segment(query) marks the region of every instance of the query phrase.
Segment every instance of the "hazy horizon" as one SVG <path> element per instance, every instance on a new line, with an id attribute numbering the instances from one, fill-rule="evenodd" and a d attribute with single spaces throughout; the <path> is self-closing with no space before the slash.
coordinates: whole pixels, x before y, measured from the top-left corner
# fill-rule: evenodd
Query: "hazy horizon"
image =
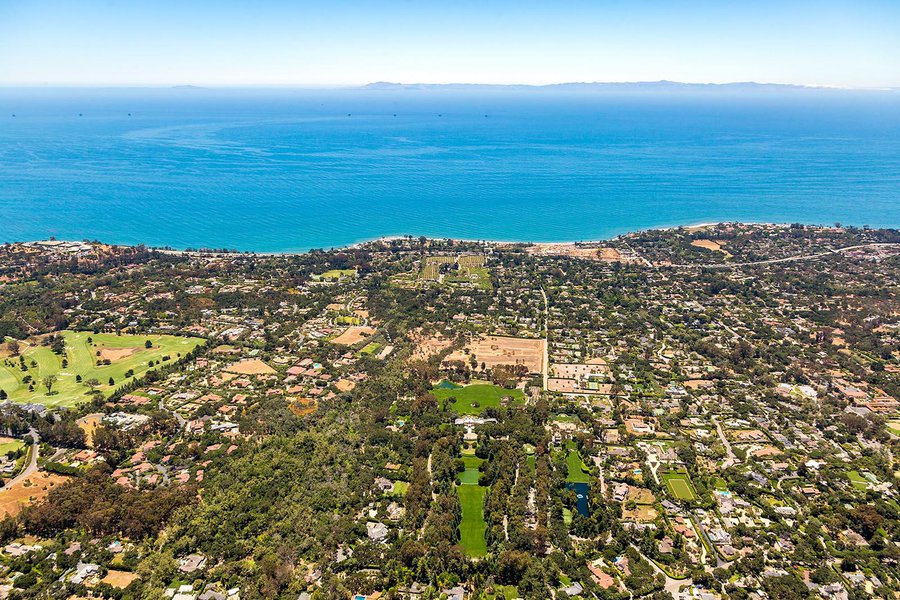
<path id="1" fill-rule="evenodd" d="M 539 85 L 574 82 L 634 82 L 663 80 L 708 83 L 755 82 L 846 88 L 894 88 L 900 86 L 895 60 L 900 54 L 900 4 L 881 0 L 763 1 L 738 5 L 702 0 L 676 4 L 657 0 L 633 4 L 571 0 L 555 3 L 500 0 L 487 4 L 466 0 L 451 4 L 426 1 L 417 3 L 347 0 L 331 7 L 308 1 L 271 1 L 261 5 L 203 0 L 187 3 L 172 0 L 120 2 L 43 0 L 22 3 L 0 0 L 0 86 L 140 86 L 163 85 L 233 86 L 356 86 L 381 80 L 428 84 L 447 83 Z"/>

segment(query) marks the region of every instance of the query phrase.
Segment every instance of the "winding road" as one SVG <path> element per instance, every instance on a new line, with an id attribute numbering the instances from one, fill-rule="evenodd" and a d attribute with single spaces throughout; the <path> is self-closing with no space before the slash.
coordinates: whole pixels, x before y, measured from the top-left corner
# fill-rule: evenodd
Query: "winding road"
<path id="1" fill-rule="evenodd" d="M 23 480 L 37 471 L 38 463 L 40 440 L 36 430 L 32 428 L 27 433 L 32 437 L 33 443 L 29 450 L 30 458 L 29 462 L 21 472 L 16 476 L 8 481 L 1 489 L 6 489 Z"/>

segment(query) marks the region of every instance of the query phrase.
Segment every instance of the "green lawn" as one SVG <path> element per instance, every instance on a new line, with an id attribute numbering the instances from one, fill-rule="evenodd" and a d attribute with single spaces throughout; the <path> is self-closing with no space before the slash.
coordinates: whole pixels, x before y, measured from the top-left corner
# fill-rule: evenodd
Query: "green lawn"
<path id="1" fill-rule="evenodd" d="M 353 269 L 333 269 L 321 274 L 313 277 L 314 279 L 327 280 L 337 280 L 354 277 L 357 275 L 357 271 Z"/>
<path id="2" fill-rule="evenodd" d="M 14 441 L 8 442 L 0 444 L 0 456 L 5 456 L 9 452 L 13 451 L 17 451 L 25 445 L 24 441 L 20 440 L 16 440 Z"/>
<path id="3" fill-rule="evenodd" d="M 468 557 L 481 557 L 487 553 L 487 546 L 485 538 L 486 524 L 484 520 L 483 509 L 484 499 L 487 488 L 477 485 L 465 483 L 457 487 L 461 507 L 462 517 L 460 525 L 460 543 Z"/>
<path id="4" fill-rule="evenodd" d="M 373 355 L 381 348 L 381 344 L 374 342 L 370 342 L 364 347 L 360 350 L 360 354 Z"/>
<path id="5" fill-rule="evenodd" d="M 852 470 L 854 471 L 847 471 L 846 473 L 853 487 L 857 490 L 862 491 L 866 491 L 869 487 L 869 481 L 862 476 L 858 471 Z"/>
<path id="6" fill-rule="evenodd" d="M 666 473 L 662 473 L 661 476 L 671 494 L 676 498 L 682 500 L 694 500 L 696 496 L 687 474 L 678 472 L 670 472 Z"/>
<path id="7" fill-rule="evenodd" d="M 177 360 L 179 353 L 183 356 L 205 341 L 201 339 L 172 336 L 144 335 L 139 336 L 84 332 L 64 331 L 62 335 L 66 343 L 67 369 L 62 368 L 62 356 L 55 355 L 49 347 L 37 345 L 24 346 L 22 351 L 28 371 L 20 371 L 18 359 L 10 358 L 0 362 L 0 388 L 6 391 L 11 401 L 40 403 L 49 406 L 71 406 L 86 399 L 88 390 L 83 384 L 76 381 L 76 376 L 81 375 L 83 382 L 95 378 L 101 383 L 99 390 L 108 395 L 118 386 L 128 381 L 125 376 L 126 371 L 134 370 L 134 377 L 140 377 L 149 370 L 148 361 L 159 362 L 165 354 L 173 361 Z M 111 358 L 111 365 L 97 365 L 97 352 L 104 349 L 115 350 L 120 349 L 131 350 L 127 354 Z M 53 387 L 54 394 L 48 396 L 46 390 L 41 384 L 42 378 L 48 375 L 55 375 L 57 380 Z M 35 383 L 35 390 L 30 392 L 22 380 L 25 375 L 31 375 Z M 152 348 L 144 348 L 147 340 L 152 342 Z M 115 385 L 110 386 L 108 382 L 112 376 Z M 88 344 L 88 338 L 92 338 L 92 343 Z M 37 364 L 31 367 L 32 360 Z"/>
<path id="8" fill-rule="evenodd" d="M 483 460 L 474 456 L 463 456 L 462 459 L 466 466 L 466 470 L 458 475 L 460 484 L 473 484 L 477 485 L 480 477 L 480 473 L 479 468 Z"/>
<path id="9" fill-rule="evenodd" d="M 392 489 L 393 494 L 398 495 L 405 495 L 409 487 L 409 483 L 405 481 L 397 480 L 399 481 L 394 481 L 393 490 Z"/>
<path id="10" fill-rule="evenodd" d="M 574 444 L 571 441 L 567 446 L 568 450 L 567 459 L 568 473 L 566 481 L 574 483 L 590 483 L 591 479 L 590 475 L 586 472 L 586 468 Z"/>
<path id="11" fill-rule="evenodd" d="M 436 387 L 431 391 L 440 402 L 454 396 L 457 402 L 446 407 L 460 414 L 469 414 L 476 415 L 481 413 L 485 408 L 492 407 L 496 408 L 500 406 L 501 398 L 508 395 L 513 398 L 513 405 L 520 404 L 524 399 L 524 393 L 518 389 L 509 390 L 489 383 L 475 383 L 456 389 L 447 389 L 443 387 Z"/>

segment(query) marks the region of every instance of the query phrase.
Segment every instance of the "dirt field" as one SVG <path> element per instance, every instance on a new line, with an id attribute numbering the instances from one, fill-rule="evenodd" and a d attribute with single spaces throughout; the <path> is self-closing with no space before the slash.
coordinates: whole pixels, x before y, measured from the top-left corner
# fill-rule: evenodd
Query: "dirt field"
<path id="1" fill-rule="evenodd" d="M 93 433 L 100 423 L 103 414 L 99 413 L 93 413 L 95 414 L 90 414 L 77 420 L 77 425 L 86 433 L 86 442 L 88 447 L 93 447 L 92 443 L 93 441 Z"/>
<path id="2" fill-rule="evenodd" d="M 650 505 L 655 503 L 656 499 L 652 492 L 648 489 L 634 486 L 630 486 L 628 491 L 627 500 L 631 501 L 632 500 L 641 505 Z"/>
<path id="3" fill-rule="evenodd" d="M 624 257 L 614 248 L 594 246 L 588 246 L 576 245 L 572 243 L 548 243 L 544 244 L 534 244 L 526 249 L 531 254 L 543 256 L 562 256 L 599 261 L 625 261 Z"/>
<path id="4" fill-rule="evenodd" d="M 730 258 L 732 256 L 730 253 L 723 249 L 723 245 L 715 241 L 707 239 L 699 239 L 691 242 L 692 246 L 701 248 L 716 252 L 722 253 L 726 258 Z"/>
<path id="5" fill-rule="evenodd" d="M 8 514 L 17 517 L 23 506 L 32 504 L 46 497 L 51 489 L 67 480 L 65 476 L 40 471 L 8 488 L 0 491 L 0 515 Z"/>
<path id="6" fill-rule="evenodd" d="M 330 341 L 336 344 L 350 346 L 361 342 L 375 333 L 375 329 L 365 326 L 351 326 L 340 335 Z"/>
<path id="7" fill-rule="evenodd" d="M 628 521 L 648 522 L 656 519 L 658 515 L 656 509 L 651 506 L 645 506 L 641 505 L 632 510 L 627 509 L 623 509 L 622 514 L 623 520 Z"/>
<path id="8" fill-rule="evenodd" d="M 541 339 L 504 337 L 496 336 L 483 336 L 466 346 L 476 358 L 479 364 L 483 362 L 488 369 L 501 364 L 505 365 L 524 364 L 530 372 L 537 373 L 542 372 L 545 340 Z M 465 362 L 469 362 L 469 356 L 463 352 L 457 351 L 448 356 L 446 360 L 461 360 Z"/>
<path id="9" fill-rule="evenodd" d="M 276 372 L 274 369 L 259 359 L 246 359 L 234 363 L 226 367 L 225 371 L 238 374 L 247 375 L 272 374 Z"/>
<path id="10" fill-rule="evenodd" d="M 452 340 L 439 334 L 423 339 L 413 336 L 413 340 L 417 345 L 411 357 L 414 360 L 426 360 L 432 356 L 438 354 L 445 349 L 452 345 Z"/>
<path id="11" fill-rule="evenodd" d="M 335 386 L 339 391 L 344 392 L 348 392 L 353 390 L 356 386 L 355 382 L 344 379 L 336 381 Z"/>
<path id="12" fill-rule="evenodd" d="M 127 587 L 131 583 L 140 578 L 136 573 L 114 570 L 109 570 L 107 575 L 101 580 L 101 582 L 120 589 Z"/>

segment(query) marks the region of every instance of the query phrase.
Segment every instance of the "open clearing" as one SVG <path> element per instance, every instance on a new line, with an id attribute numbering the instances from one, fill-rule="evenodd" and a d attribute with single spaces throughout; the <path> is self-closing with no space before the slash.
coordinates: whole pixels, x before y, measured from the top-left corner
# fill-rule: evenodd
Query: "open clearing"
<path id="1" fill-rule="evenodd" d="M 79 374 L 84 382 L 95 378 L 99 383 L 98 390 L 108 395 L 117 387 L 130 380 L 124 375 L 132 370 L 135 378 L 140 377 L 150 369 L 148 362 L 161 362 L 164 356 L 176 361 L 179 354 L 183 356 L 205 341 L 200 338 L 154 335 L 120 335 L 105 333 L 63 331 L 58 333 L 65 339 L 65 355 L 55 355 L 49 346 L 41 346 L 41 338 L 30 338 L 22 343 L 22 354 L 25 360 L 26 371 L 21 370 L 18 359 L 9 357 L 0 362 L 0 388 L 6 391 L 11 401 L 22 403 L 39 403 L 48 406 L 72 406 L 86 399 L 88 388 L 75 380 Z M 45 376 L 57 376 L 50 396 L 40 382 Z M 23 380 L 28 374 L 35 385 L 32 392 Z M 64 370 L 61 363 L 64 358 L 69 362 Z M 151 342 L 152 348 L 144 347 L 147 341 Z M 105 360 L 110 360 L 109 366 L 101 363 Z M 108 384 L 111 377 L 114 384 Z"/>
<path id="2" fill-rule="evenodd" d="M 412 360 L 426 360 L 432 356 L 436 355 L 452 345 L 452 340 L 438 333 L 429 337 L 423 337 L 420 333 L 415 333 L 410 337 L 416 345 L 411 357 Z"/>
<path id="3" fill-rule="evenodd" d="M 537 243 L 527 247 L 526 251 L 530 254 L 542 256 L 562 256 L 589 260 L 614 262 L 619 261 L 625 261 L 625 259 L 619 251 L 614 248 L 594 245 L 586 245 L 571 243 Z"/>
<path id="4" fill-rule="evenodd" d="M 699 239 L 697 240 L 693 240 L 690 245 L 696 247 L 712 251 L 722 253 L 727 258 L 733 257 L 730 253 L 723 249 L 723 244 L 709 239 Z"/>
<path id="5" fill-rule="evenodd" d="M 68 479 L 66 476 L 39 471 L 21 481 L 0 491 L 0 516 L 7 514 L 11 516 L 17 516 L 24 506 L 32 504 L 46 497 L 52 488 L 59 485 Z"/>
<path id="6" fill-rule="evenodd" d="M 246 375 L 273 374 L 277 371 L 264 362 L 258 359 L 246 359 L 233 363 L 224 369 L 227 372 Z"/>
<path id="7" fill-rule="evenodd" d="M 85 432 L 86 438 L 86 443 L 88 447 L 93 447 L 93 433 L 99 425 L 103 416 L 105 416 L 101 413 L 95 413 L 84 416 L 76 421 L 77 425 Z"/>
<path id="8" fill-rule="evenodd" d="M 665 482 L 668 490 L 676 499 L 689 501 L 695 499 L 696 497 L 687 475 L 683 473 L 673 472 L 660 474 Z"/>
<path id="9" fill-rule="evenodd" d="M 375 329 L 367 326 L 351 326 L 338 336 L 330 340 L 332 343 L 341 345 L 350 346 L 354 345 L 362 341 L 371 336 L 375 333 Z"/>
<path id="10" fill-rule="evenodd" d="M 470 355 L 474 354 L 479 365 L 483 362 L 488 369 L 498 365 L 525 365 L 530 373 L 541 373 L 543 368 L 545 339 L 492 336 L 481 336 L 469 344 L 466 348 L 471 354 L 460 351 L 450 354 L 445 360 L 460 360 L 468 364 L 470 359 Z"/>
<path id="11" fill-rule="evenodd" d="M 139 579 L 139 576 L 135 573 L 125 571 L 109 570 L 106 576 L 100 581 L 113 587 L 121 589 L 125 588 L 135 580 Z"/>
<path id="12" fill-rule="evenodd" d="M 440 386 L 432 389 L 432 393 L 440 402 L 452 397 L 456 397 L 456 403 L 447 407 L 459 414 L 468 414 L 475 415 L 479 414 L 488 407 L 499 408 L 503 397 L 510 397 L 513 405 L 520 404 L 524 399 L 524 393 L 519 389 L 507 389 L 488 383 L 477 382 L 464 387 L 452 388 L 448 386 Z"/>

